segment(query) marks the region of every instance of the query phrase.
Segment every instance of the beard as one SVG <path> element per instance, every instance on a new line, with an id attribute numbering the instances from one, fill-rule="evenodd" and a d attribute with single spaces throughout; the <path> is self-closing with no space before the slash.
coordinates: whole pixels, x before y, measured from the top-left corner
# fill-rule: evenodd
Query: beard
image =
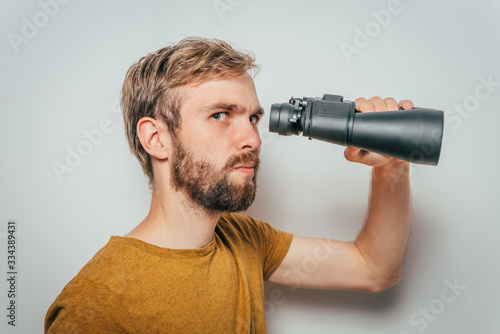
<path id="1" fill-rule="evenodd" d="M 180 142 L 177 142 L 171 163 L 171 184 L 175 190 L 184 192 L 188 197 L 192 203 L 208 212 L 237 212 L 247 210 L 255 199 L 256 191 L 256 181 L 258 169 L 260 162 L 259 157 L 254 153 L 248 152 L 230 157 L 222 169 L 218 169 L 215 165 L 201 158 L 195 158 L 193 154 L 185 149 Z M 255 163 L 254 172 L 252 179 L 243 183 L 238 183 L 230 181 L 230 174 L 236 165 L 252 162 Z"/>

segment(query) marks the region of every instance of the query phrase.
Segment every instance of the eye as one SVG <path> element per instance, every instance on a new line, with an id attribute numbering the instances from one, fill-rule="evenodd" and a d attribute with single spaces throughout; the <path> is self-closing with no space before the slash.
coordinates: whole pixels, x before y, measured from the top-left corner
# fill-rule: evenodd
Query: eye
<path id="1" fill-rule="evenodd" d="M 255 115 L 251 115 L 249 119 L 251 124 L 255 125 L 256 124 L 258 123 L 260 119 L 259 116 Z"/>
<path id="2" fill-rule="evenodd" d="M 220 113 L 213 114 L 211 117 L 216 120 L 221 121 L 223 121 L 227 119 L 228 117 L 228 113 L 226 112 L 218 112 Z"/>

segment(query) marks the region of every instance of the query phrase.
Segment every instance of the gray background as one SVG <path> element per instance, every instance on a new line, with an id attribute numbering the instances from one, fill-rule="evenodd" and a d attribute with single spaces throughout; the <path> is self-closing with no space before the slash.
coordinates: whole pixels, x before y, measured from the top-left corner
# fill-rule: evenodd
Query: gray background
<path id="1" fill-rule="evenodd" d="M 388 1 L 251 1 L 247 0 L 163 1 L 71 1 L 56 8 L 51 1 L 1 1 L 0 150 L 0 237 L 2 278 L 6 276 L 6 222 L 12 218 L 18 223 L 18 270 L 17 327 L 7 326 L 7 279 L 0 279 L 0 332 L 5 333 L 41 333 L 45 312 L 62 288 L 112 235 L 124 235 L 140 222 L 149 209 L 150 193 L 138 163 L 128 150 L 117 100 L 124 75 L 129 66 L 143 55 L 188 36 L 217 37 L 254 52 L 263 69 L 255 79 L 260 100 L 267 111 L 272 103 L 286 101 L 291 96 L 320 96 L 324 93 L 342 94 L 349 100 L 377 95 L 413 100 L 415 105 L 446 110 L 446 132 L 439 167 L 412 165 L 413 224 L 402 281 L 397 286 L 379 294 L 294 289 L 268 284 L 266 296 L 267 327 L 269 333 L 499 333 L 499 310 L 499 219 L 498 134 L 500 93 L 499 2 L 491 1 L 459 1 L 401 0 L 390 18 L 381 14 L 393 5 Z M 280 137 L 267 133 L 267 117 L 262 123 L 263 161 L 258 198 L 249 213 L 281 229 L 300 235 L 352 240 L 361 228 L 366 209 L 370 168 L 345 161 L 342 147 L 298 137 Z M 66 164 L 67 153 L 79 147 L 87 153 L 75 167 L 58 178 L 53 167 L 54 163 Z M 98 128 L 101 122 L 108 122 L 108 131 L 94 146 L 86 146 L 84 132 Z M 340 46 L 348 44 L 359 49 L 346 57 Z M 453 293 L 445 283 L 462 286 Z M 359 31 L 369 31 L 368 39 L 362 40 Z M 37 23 L 36 31 L 22 27 Z M 225 11 L 215 9 L 225 4 Z"/>

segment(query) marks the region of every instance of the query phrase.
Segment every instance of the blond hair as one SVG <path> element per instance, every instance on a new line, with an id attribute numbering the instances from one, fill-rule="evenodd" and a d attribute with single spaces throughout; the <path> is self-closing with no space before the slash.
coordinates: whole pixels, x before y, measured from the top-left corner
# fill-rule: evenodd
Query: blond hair
<path id="1" fill-rule="evenodd" d="M 121 96 L 121 101 L 126 135 L 131 152 L 136 156 L 149 179 L 151 187 L 154 182 L 154 175 L 150 156 L 141 145 L 137 132 L 137 122 L 144 117 L 149 117 L 164 122 L 172 135 L 176 136 L 181 124 L 180 111 L 182 100 L 179 88 L 186 85 L 198 85 L 202 83 L 226 77 L 235 77 L 250 71 L 258 72 L 259 68 L 252 54 L 235 50 L 232 46 L 221 40 L 190 37 L 182 40 L 176 44 L 165 47 L 143 57 L 129 68 L 124 81 Z"/>

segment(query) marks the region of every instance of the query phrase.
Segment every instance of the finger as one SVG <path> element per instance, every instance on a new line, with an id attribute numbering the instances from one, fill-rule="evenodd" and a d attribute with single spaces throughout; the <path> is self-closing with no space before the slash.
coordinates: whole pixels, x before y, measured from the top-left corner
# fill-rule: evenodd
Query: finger
<path id="1" fill-rule="evenodd" d="M 375 109 L 372 103 L 370 102 L 365 98 L 359 98 L 355 100 L 355 109 L 361 112 L 371 112 L 375 111 Z"/>
<path id="2" fill-rule="evenodd" d="M 384 101 L 381 97 L 377 96 L 373 97 L 368 100 L 374 105 L 375 109 L 375 111 L 386 111 L 388 110 L 386 105 Z"/>
<path id="3" fill-rule="evenodd" d="M 345 158 L 349 161 L 354 162 L 358 162 L 360 158 L 368 152 L 354 147 L 349 147 L 349 146 L 345 148 L 344 154 Z"/>
<path id="4" fill-rule="evenodd" d="M 399 105 L 399 107 L 404 109 L 406 110 L 413 109 L 414 107 L 414 105 L 412 101 L 408 100 L 401 100 L 398 105 Z"/>
<path id="5" fill-rule="evenodd" d="M 387 108 L 387 110 L 392 110 L 390 111 L 397 110 L 399 109 L 399 107 L 397 102 L 394 98 L 390 97 L 389 97 L 384 99 L 384 103 L 386 104 Z"/>
<path id="6" fill-rule="evenodd" d="M 370 166 L 380 166 L 386 164 L 390 158 L 386 156 L 379 154 L 360 149 L 352 147 L 346 147 L 344 154 L 345 158 L 349 161 L 353 162 L 360 163 Z"/>

